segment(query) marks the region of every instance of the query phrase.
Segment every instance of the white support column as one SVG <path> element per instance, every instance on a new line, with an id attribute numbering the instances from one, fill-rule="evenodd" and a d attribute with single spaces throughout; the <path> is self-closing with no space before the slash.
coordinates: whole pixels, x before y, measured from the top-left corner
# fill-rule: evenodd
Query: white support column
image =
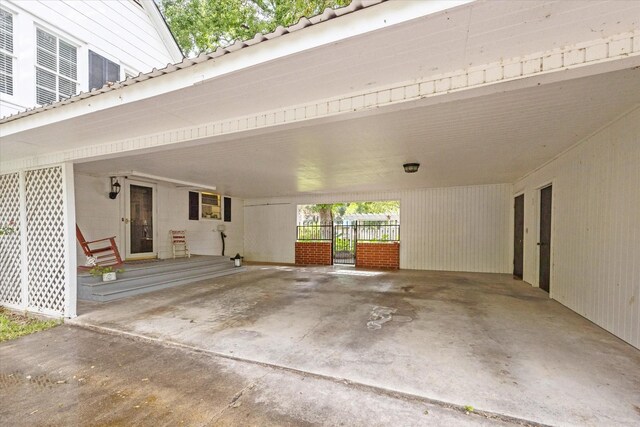
<path id="1" fill-rule="evenodd" d="M 74 174 L 73 164 L 71 162 L 62 164 L 63 191 L 64 227 L 65 253 L 65 272 L 66 280 L 64 317 L 71 318 L 76 316 L 77 296 L 77 263 L 75 237 L 76 214 L 75 209 L 75 197 Z"/>
<path id="2" fill-rule="evenodd" d="M 20 252 L 21 274 L 21 304 L 20 308 L 26 310 L 28 306 L 28 265 L 27 242 L 27 226 L 26 199 L 25 176 L 25 171 L 23 170 L 19 172 L 20 212 Z"/>

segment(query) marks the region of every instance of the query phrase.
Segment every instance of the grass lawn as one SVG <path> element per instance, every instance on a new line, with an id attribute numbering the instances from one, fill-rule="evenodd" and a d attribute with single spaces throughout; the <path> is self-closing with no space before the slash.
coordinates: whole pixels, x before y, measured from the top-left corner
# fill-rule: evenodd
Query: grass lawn
<path id="1" fill-rule="evenodd" d="M 43 320 L 30 316 L 9 311 L 0 307 L 0 342 L 17 338 L 21 336 L 48 329 L 60 324 L 61 320 Z"/>

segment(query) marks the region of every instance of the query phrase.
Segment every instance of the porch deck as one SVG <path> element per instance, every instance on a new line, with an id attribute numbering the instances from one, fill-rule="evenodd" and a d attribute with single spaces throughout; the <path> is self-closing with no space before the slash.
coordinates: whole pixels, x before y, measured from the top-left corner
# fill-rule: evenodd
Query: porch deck
<path id="1" fill-rule="evenodd" d="M 110 301 L 170 287 L 182 285 L 216 277 L 242 272 L 244 268 L 234 267 L 234 263 L 226 256 L 214 256 L 194 255 L 190 258 L 160 259 L 127 262 L 121 267 L 125 271 L 118 274 L 118 279 L 110 282 L 103 282 L 100 277 L 95 277 L 85 270 L 78 270 L 78 299 L 102 302 Z"/>

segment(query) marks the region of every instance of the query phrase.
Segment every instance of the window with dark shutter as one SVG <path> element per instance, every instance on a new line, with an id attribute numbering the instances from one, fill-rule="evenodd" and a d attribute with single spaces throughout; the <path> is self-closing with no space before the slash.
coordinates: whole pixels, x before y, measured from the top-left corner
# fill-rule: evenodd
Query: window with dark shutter
<path id="1" fill-rule="evenodd" d="M 91 90 L 100 88 L 108 82 L 116 82 L 120 80 L 120 66 L 113 62 L 90 50 L 89 51 L 89 89 Z"/>
<path id="2" fill-rule="evenodd" d="M 199 193 L 190 191 L 189 194 L 189 220 L 199 220 Z"/>
<path id="3" fill-rule="evenodd" d="M 229 197 L 224 197 L 224 204 L 223 209 L 224 207 L 223 213 L 225 222 L 231 222 L 231 198 Z"/>

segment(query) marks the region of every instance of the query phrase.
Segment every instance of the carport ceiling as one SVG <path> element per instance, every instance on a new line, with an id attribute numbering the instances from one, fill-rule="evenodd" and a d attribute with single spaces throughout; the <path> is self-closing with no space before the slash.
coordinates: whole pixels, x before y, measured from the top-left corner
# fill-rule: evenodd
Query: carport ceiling
<path id="1" fill-rule="evenodd" d="M 222 193 L 246 198 L 346 191 L 373 191 L 513 182 L 538 167 L 640 103 L 640 70 L 632 69 L 535 87 L 428 106 L 418 106 L 400 111 L 379 110 L 371 115 L 331 122 L 309 122 L 303 127 L 278 130 L 226 140 L 204 140 L 197 146 L 80 164 L 75 167 L 82 173 L 101 175 L 130 170 L 217 186 Z M 420 171 L 411 175 L 403 173 L 402 164 L 409 161 L 422 163 Z"/>

